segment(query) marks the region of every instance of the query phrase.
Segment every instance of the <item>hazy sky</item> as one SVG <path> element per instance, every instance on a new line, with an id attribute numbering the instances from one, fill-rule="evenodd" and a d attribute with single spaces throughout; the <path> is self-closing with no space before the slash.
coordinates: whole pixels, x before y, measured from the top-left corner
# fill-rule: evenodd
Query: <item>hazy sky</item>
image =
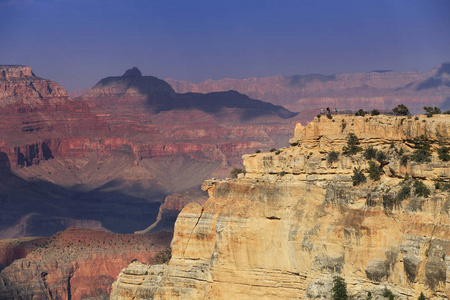
<path id="1" fill-rule="evenodd" d="M 21 64 L 31 66 L 36 75 L 57 81 L 69 90 L 93 86 L 102 77 L 120 75 L 133 66 L 138 66 L 144 75 L 182 79 L 198 82 L 205 79 L 238 78 L 317 73 L 328 74 L 347 72 L 364 72 L 376 69 L 392 69 L 396 71 L 425 71 L 445 61 L 450 61 L 450 0 L 310 0 L 244 1 L 210 0 L 206 1 L 94 0 L 0 0 L 0 64 Z"/>

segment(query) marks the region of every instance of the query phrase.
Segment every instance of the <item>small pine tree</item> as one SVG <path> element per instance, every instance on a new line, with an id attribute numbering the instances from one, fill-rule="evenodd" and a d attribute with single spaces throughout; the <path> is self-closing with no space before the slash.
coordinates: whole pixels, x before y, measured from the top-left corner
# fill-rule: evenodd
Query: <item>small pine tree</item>
<path id="1" fill-rule="evenodd" d="M 335 278 L 334 276 L 333 282 L 334 284 L 332 290 L 332 299 L 335 300 L 347 300 L 348 297 L 347 294 L 346 286 L 345 281 L 342 277 L 336 276 Z"/>
<path id="2" fill-rule="evenodd" d="M 376 157 L 377 151 L 373 146 L 369 146 L 365 151 L 364 153 L 364 157 L 367 159 L 374 159 Z"/>
<path id="3" fill-rule="evenodd" d="M 369 172 L 369 176 L 372 180 L 376 181 L 380 180 L 380 178 L 382 171 L 379 165 L 378 165 L 373 161 L 369 161 L 369 168 L 367 171 Z"/>
<path id="4" fill-rule="evenodd" d="M 339 159 L 339 152 L 333 151 L 329 152 L 328 155 L 327 161 L 330 165 L 331 164 L 338 161 Z"/>
<path id="5" fill-rule="evenodd" d="M 366 177 L 362 172 L 361 170 L 354 168 L 353 171 L 354 176 L 351 176 L 353 184 L 353 186 L 356 186 L 362 183 L 366 182 Z"/>
<path id="6" fill-rule="evenodd" d="M 443 161 L 449 161 L 450 159 L 450 149 L 448 147 L 442 146 L 444 147 L 439 148 L 437 152 L 438 152 L 439 159 Z"/>
<path id="7" fill-rule="evenodd" d="M 354 133 L 349 133 L 347 137 L 347 146 L 345 146 L 342 148 L 343 152 L 343 154 L 348 155 L 348 156 L 353 155 L 363 150 L 362 148 L 358 146 L 360 144 L 359 139 Z"/>
<path id="8" fill-rule="evenodd" d="M 425 296 L 424 295 L 422 291 L 420 295 L 418 298 L 418 300 L 426 300 Z"/>

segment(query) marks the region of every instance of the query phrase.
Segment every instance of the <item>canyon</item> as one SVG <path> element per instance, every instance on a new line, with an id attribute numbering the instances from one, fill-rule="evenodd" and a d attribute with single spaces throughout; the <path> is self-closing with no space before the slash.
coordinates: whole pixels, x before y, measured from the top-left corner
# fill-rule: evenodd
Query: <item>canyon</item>
<path id="1" fill-rule="evenodd" d="M 153 263 L 156 255 L 168 247 L 172 238 L 172 233 L 142 234 L 138 235 L 130 234 L 119 234 L 96 230 L 71 227 L 50 237 L 40 238 L 30 238 L 10 240 L 0 240 L 0 257 L 2 261 L 10 264 L 0 272 L 0 299 L 109 299 L 111 284 L 115 279 L 118 272 L 132 261 L 137 260 Z"/>
<path id="2" fill-rule="evenodd" d="M 249 298 L 295 298 L 300 296 L 329 299 L 333 275 L 344 276 L 353 298 L 369 291 L 378 296 L 385 285 L 399 297 L 412 297 L 422 290 L 430 297 L 448 297 L 447 266 L 448 191 L 432 189 L 434 197 L 425 199 L 413 194 L 399 205 L 390 206 L 385 194 L 393 197 L 408 176 L 421 180 L 431 187 L 437 182 L 449 183 L 449 164 L 438 161 L 436 151 L 439 146 L 448 145 L 448 116 L 419 117 L 377 116 L 356 117 L 342 114 L 319 118 L 305 126 L 317 113 L 318 105 L 327 104 L 322 96 L 333 93 L 346 99 L 339 108 L 350 110 L 367 100 L 367 107 L 391 109 L 401 99 L 416 112 L 424 104 L 445 106 L 449 70 L 445 64 L 425 74 L 381 72 L 366 74 L 337 74 L 333 79 L 317 76 L 277 77 L 278 83 L 269 78 L 247 81 L 226 80 L 201 87 L 142 75 L 137 68 L 128 69 L 123 75 L 104 78 L 92 87 L 70 97 L 66 90 L 56 82 L 38 77 L 27 66 L 0 66 L 0 244 L 0 299 L 107 299 L 112 289 L 112 298 Z M 338 162 L 328 163 L 326 157 L 331 150 L 339 151 L 346 145 L 349 132 L 357 134 L 363 147 L 373 146 L 389 154 L 389 161 L 383 162 L 382 182 L 370 182 L 355 189 L 350 178 L 354 167 L 366 170 L 369 162 L 360 155 L 349 157 L 340 154 Z M 413 139 L 424 133 L 433 144 L 432 162 L 400 164 L 395 152 L 401 148 L 408 154 L 413 153 Z M 155 265 L 157 254 L 165 252 L 172 239 L 175 223 L 175 234 L 171 245 L 173 257 L 168 265 Z M 381 92 L 384 85 L 397 100 L 372 102 L 369 91 Z M 419 98 L 398 98 L 393 90 L 404 84 L 407 91 Z M 232 166 L 245 167 L 246 173 L 238 175 L 238 179 L 228 179 Z M 348 96 L 352 88 L 355 95 L 370 95 L 353 101 Z M 315 97 L 298 99 L 298 90 Z M 249 87 L 245 95 L 239 85 Z M 370 89 L 359 87 L 367 83 Z"/>
<path id="3" fill-rule="evenodd" d="M 316 118 L 305 126 L 297 124 L 289 146 L 270 152 L 243 155 L 245 171 L 235 179 L 220 180 L 216 179 L 206 180 L 202 187 L 210 196 L 204 204 L 189 203 L 178 216 L 172 243 L 172 258 L 168 264 L 149 265 L 144 262 L 134 262 L 122 271 L 112 288 L 111 299 L 331 299 L 334 277 L 339 276 L 344 279 L 350 299 L 385 299 L 386 292 L 397 299 L 417 299 L 422 292 L 429 299 L 448 299 L 450 295 L 450 217 L 450 162 L 443 157 L 438 157 L 438 149 L 450 146 L 450 116 L 444 115 L 407 117 L 386 115 L 370 116 L 337 115 L 330 118 Z M 418 153 L 426 153 L 426 159 L 417 157 Z M 371 151 L 379 154 L 368 157 Z"/>
<path id="4" fill-rule="evenodd" d="M 153 263 L 158 253 L 166 251 L 172 237 L 173 228 L 178 212 L 188 203 L 205 203 L 206 197 L 199 185 L 207 178 L 228 176 L 232 166 L 241 164 L 241 154 L 288 144 L 288 133 L 299 118 L 287 109 L 247 97 L 236 92 L 204 94 L 178 94 L 165 82 L 155 77 L 142 75 L 137 68 L 130 69 L 121 76 L 109 77 L 101 80 L 80 97 L 72 99 L 62 86 L 52 81 L 35 76 L 28 66 L 0 66 L 0 179 L 0 299 L 108 299 L 112 283 L 120 271 L 133 260 Z"/>
<path id="5" fill-rule="evenodd" d="M 50 235 L 71 226 L 108 230 L 120 233 L 132 233 L 146 228 L 156 220 L 159 206 L 169 194 L 199 189 L 202 182 L 209 177 L 227 177 L 232 166 L 241 164 L 240 156 L 247 152 L 287 144 L 290 129 L 300 117 L 284 108 L 250 98 L 236 92 L 204 94 L 178 94 L 164 81 L 152 76 L 143 76 L 137 68 L 128 69 L 123 75 L 102 79 L 79 98 L 71 99 L 64 88 L 55 82 L 35 76 L 28 66 L 1 66 L 0 71 L 0 117 L 4 120 L 0 125 L 0 150 L 5 167 L 0 193 L 2 198 L 0 237 L 5 238 Z"/>
<path id="6" fill-rule="evenodd" d="M 423 113 L 423 106 L 437 106 L 444 110 L 450 110 L 450 62 L 446 62 L 427 72 L 395 72 L 388 70 L 377 70 L 366 73 L 358 73 L 348 74 L 342 73 L 330 75 L 314 74 L 287 76 L 276 76 L 260 78 L 206 80 L 198 84 L 187 81 L 171 79 L 165 79 L 179 93 L 194 92 L 200 92 L 204 93 L 221 91 L 234 90 L 256 99 L 260 99 L 277 105 L 281 105 L 293 111 L 303 112 L 308 115 L 310 120 L 323 108 L 330 107 L 333 111 L 335 107 L 344 114 L 347 110 L 356 111 L 361 108 L 369 111 L 373 109 L 384 110 L 390 110 L 399 104 L 406 104 L 413 114 Z"/>

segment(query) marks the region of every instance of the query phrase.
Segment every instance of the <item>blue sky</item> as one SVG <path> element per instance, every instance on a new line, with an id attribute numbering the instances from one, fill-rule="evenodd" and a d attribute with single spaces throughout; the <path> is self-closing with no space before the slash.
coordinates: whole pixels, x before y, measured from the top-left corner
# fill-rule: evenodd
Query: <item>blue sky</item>
<path id="1" fill-rule="evenodd" d="M 376 69 L 392 69 L 396 71 L 424 71 L 450 60 L 450 0 L 338 0 L 218 1 L 86 0 L 0 0 L 0 64 L 28 64 L 38 76 L 54 79 L 69 90 L 91 86 L 103 77 L 123 74 L 129 67 L 138 66 L 144 75 L 182 79 L 198 82 L 206 79 L 237 78 L 318 73 L 326 74 L 370 71 Z"/>

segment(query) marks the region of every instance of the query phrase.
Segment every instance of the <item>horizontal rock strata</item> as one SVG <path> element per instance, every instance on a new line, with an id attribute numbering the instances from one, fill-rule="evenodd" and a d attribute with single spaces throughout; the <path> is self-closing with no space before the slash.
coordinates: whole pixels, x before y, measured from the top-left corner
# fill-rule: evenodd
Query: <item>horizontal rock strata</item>
<path id="1" fill-rule="evenodd" d="M 207 180 L 202 187 L 209 192 L 210 198 L 204 205 L 192 203 L 186 206 L 177 218 L 172 246 L 173 256 L 168 265 L 150 266 L 143 264 L 132 264 L 122 271 L 112 290 L 111 299 L 330 299 L 333 276 L 343 276 L 351 299 L 366 299 L 369 293 L 376 299 L 383 299 L 386 288 L 398 299 L 416 299 L 422 291 L 429 299 L 447 299 L 450 295 L 450 194 L 450 163 L 438 159 L 437 148 L 450 145 L 450 116 L 408 118 L 390 116 L 362 117 L 349 116 L 343 119 L 313 121 L 305 127 L 298 125 L 290 147 L 267 153 L 244 155 L 244 163 L 247 173 L 234 180 Z M 342 147 L 347 145 L 349 133 L 357 134 L 362 149 L 371 146 L 386 156 L 380 162 L 366 158 L 363 151 L 352 155 L 342 155 Z M 417 149 L 411 140 L 425 134 L 430 144 L 430 161 L 399 163 L 399 152 L 412 157 Z M 370 179 L 370 160 L 380 168 L 380 180 Z M 353 177 L 355 168 L 365 174 L 367 180 L 355 186 Z M 431 191 L 428 197 L 419 194 L 415 187 L 419 182 Z M 328 156 L 331 151 L 339 152 L 337 159 L 329 162 Z M 342 131 L 342 120 L 348 124 Z M 402 196 L 404 187 L 410 190 Z"/>

